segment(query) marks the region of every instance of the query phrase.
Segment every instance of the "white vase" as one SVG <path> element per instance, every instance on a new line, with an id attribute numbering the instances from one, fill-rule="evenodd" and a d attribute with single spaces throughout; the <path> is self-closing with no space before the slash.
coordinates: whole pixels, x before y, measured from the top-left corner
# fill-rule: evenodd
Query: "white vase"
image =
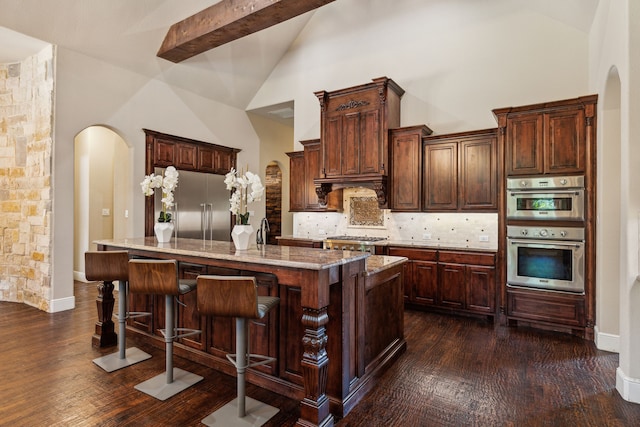
<path id="1" fill-rule="evenodd" d="M 154 226 L 154 230 L 156 238 L 158 242 L 163 243 L 170 242 L 174 229 L 174 224 L 171 222 L 156 222 Z"/>
<path id="2" fill-rule="evenodd" d="M 254 235 L 254 231 L 252 225 L 235 225 L 232 230 L 231 234 L 233 242 L 235 246 L 236 250 L 248 250 L 249 246 L 252 241 Z"/>

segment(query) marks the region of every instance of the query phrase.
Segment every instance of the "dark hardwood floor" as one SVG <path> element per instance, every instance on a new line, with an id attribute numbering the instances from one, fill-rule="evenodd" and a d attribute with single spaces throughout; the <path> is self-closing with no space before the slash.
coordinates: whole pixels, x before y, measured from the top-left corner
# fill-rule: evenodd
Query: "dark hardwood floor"
<path id="1" fill-rule="evenodd" d="M 624 401 L 615 390 L 615 372 L 618 362 L 618 355 L 597 350 L 593 343 L 563 334 L 519 328 L 504 328 L 475 319 L 408 311 L 405 316 L 405 333 L 408 344 L 407 352 L 383 375 L 381 382 L 337 426 L 640 426 L 640 405 Z M 164 351 L 129 340 L 129 346 L 137 345 L 153 355 L 151 360 L 108 374 L 90 361 L 116 349 L 98 350 L 91 347 L 91 337 L 96 318 L 95 285 L 76 283 L 76 310 L 48 314 L 22 304 L 0 302 L 0 426 L 197 426 L 200 420 L 235 396 L 235 378 L 176 357 L 176 366 L 204 376 L 203 381 L 163 403 L 134 389 L 134 385 L 164 371 Z M 246 391 L 250 396 L 282 409 L 268 426 L 293 426 L 298 416 L 298 403 L 249 384 Z"/>

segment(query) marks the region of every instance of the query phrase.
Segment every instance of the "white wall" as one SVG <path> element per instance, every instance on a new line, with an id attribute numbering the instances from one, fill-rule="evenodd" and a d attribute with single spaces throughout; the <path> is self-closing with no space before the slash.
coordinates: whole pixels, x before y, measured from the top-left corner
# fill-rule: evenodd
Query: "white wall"
<path id="1" fill-rule="evenodd" d="M 436 134 L 496 127 L 491 109 L 588 95 L 588 34 L 541 14 L 506 1 L 433 1 L 422 7 L 422 3 L 414 0 L 376 1 L 375 6 L 364 9 L 359 0 L 341 0 L 319 9 L 249 105 L 253 109 L 293 99 L 295 103 L 295 141 L 319 137 L 320 109 L 314 91 L 339 89 L 369 82 L 372 78 L 387 76 L 397 82 L 406 92 L 402 99 L 401 126 L 426 123 Z"/>

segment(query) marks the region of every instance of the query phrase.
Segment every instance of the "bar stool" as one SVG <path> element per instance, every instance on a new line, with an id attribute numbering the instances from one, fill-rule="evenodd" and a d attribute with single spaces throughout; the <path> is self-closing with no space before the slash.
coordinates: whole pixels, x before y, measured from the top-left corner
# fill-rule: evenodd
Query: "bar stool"
<path id="1" fill-rule="evenodd" d="M 94 363 L 106 371 L 111 372 L 148 359 L 152 356 L 136 347 L 126 349 L 126 319 L 152 315 L 149 312 L 128 312 L 128 300 L 129 260 L 127 251 L 86 251 L 85 256 L 85 277 L 91 281 L 100 281 L 111 284 L 115 280 L 119 280 L 118 311 L 116 317 L 119 323 L 118 340 L 118 352 L 94 359 Z"/>
<path id="2" fill-rule="evenodd" d="M 164 338 L 166 351 L 166 368 L 165 372 L 135 386 L 135 388 L 160 400 L 165 400 L 202 380 L 202 377 L 178 368 L 173 368 L 173 344 L 175 339 L 200 334 L 200 330 L 175 327 L 176 312 L 174 300 L 177 296 L 185 294 L 196 289 L 196 280 L 178 280 L 177 260 L 169 260 L 131 259 L 129 263 L 130 292 L 165 296 L 165 328 L 160 331 Z"/>
<path id="3" fill-rule="evenodd" d="M 237 369 L 237 398 L 225 405 L 202 420 L 202 423 L 208 426 L 261 426 L 277 413 L 278 409 L 246 396 L 245 381 L 245 373 L 247 368 L 270 363 L 277 360 L 273 357 L 251 354 L 248 347 L 248 324 L 247 319 L 261 319 L 280 302 L 278 297 L 258 296 L 256 280 L 252 277 L 201 275 L 197 279 L 198 293 L 197 298 L 198 310 L 201 315 L 236 317 L 236 355 L 228 354 L 227 358 Z"/>

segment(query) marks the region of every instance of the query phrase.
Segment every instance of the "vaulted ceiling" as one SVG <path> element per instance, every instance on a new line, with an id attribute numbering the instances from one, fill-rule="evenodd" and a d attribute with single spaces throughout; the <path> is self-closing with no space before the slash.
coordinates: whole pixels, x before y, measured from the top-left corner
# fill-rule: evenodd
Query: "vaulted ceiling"
<path id="1" fill-rule="evenodd" d="M 92 57 L 145 76 L 158 79 L 177 87 L 189 90 L 211 99 L 244 109 L 301 32 L 316 11 L 310 11 L 286 21 L 192 57 L 176 64 L 156 56 L 165 36 L 172 25 L 217 3 L 211 0 L 118 0 L 98 1 L 76 0 L 0 0 L 0 63 L 19 61 L 41 49 L 38 39 Z M 598 0 L 497 0 L 514 7 L 532 7 L 581 31 L 589 31 Z M 338 16 L 346 5 L 351 11 L 360 0 L 337 0 L 323 6 L 323 17 Z M 400 8 L 427 7 L 449 0 L 394 0 Z M 367 0 L 367 7 L 375 7 L 376 2 L 389 0 Z"/>

